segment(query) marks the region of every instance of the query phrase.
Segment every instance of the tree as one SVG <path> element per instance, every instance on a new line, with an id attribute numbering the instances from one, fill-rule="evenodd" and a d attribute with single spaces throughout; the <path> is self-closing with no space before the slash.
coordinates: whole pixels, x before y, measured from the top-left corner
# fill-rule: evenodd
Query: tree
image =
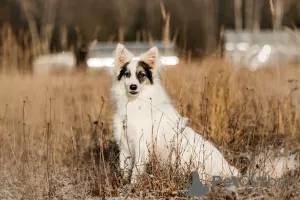
<path id="1" fill-rule="evenodd" d="M 124 38 L 129 30 L 133 25 L 135 23 L 137 11 L 139 6 L 138 7 L 139 1 L 133 0 L 125 0 L 127 1 L 121 0 L 114 0 L 115 4 L 114 6 L 116 9 L 115 13 L 116 15 L 117 22 L 118 28 L 118 36 L 119 41 L 123 42 L 124 40 Z"/>
<path id="2" fill-rule="evenodd" d="M 278 30 L 282 29 L 282 25 L 284 13 L 284 1 L 282 0 L 275 0 L 274 2 L 274 6 L 271 5 L 271 7 L 275 7 L 272 9 L 274 10 L 273 13 L 274 23 L 273 21 L 274 25 L 274 29 L 276 30 Z"/>
<path id="3" fill-rule="evenodd" d="M 204 3 L 204 9 L 205 17 L 202 19 L 206 19 L 204 21 L 204 30 L 206 31 L 205 35 L 206 41 L 205 48 L 206 46 L 206 53 L 209 55 L 215 53 L 215 52 L 217 48 L 217 44 L 218 24 L 218 16 L 217 18 L 218 10 L 218 1 L 216 0 L 205 0 Z"/>
<path id="4" fill-rule="evenodd" d="M 253 19 L 253 29 L 255 32 L 260 31 L 261 21 L 261 14 L 262 10 L 263 2 L 262 0 L 255 0 L 254 3 Z"/>
<path id="5" fill-rule="evenodd" d="M 246 30 L 251 31 L 253 30 L 253 22 L 254 0 L 246 0 L 245 3 L 245 16 L 246 16 L 245 18 Z"/>
<path id="6" fill-rule="evenodd" d="M 242 0 L 234 0 L 234 5 L 235 21 L 235 27 L 236 31 L 241 31 L 243 29 L 243 25 L 242 10 Z"/>

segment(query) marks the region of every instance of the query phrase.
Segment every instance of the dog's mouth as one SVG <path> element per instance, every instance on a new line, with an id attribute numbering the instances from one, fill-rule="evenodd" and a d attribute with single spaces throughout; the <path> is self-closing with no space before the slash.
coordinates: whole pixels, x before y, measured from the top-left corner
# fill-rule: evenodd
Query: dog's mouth
<path id="1" fill-rule="evenodd" d="M 138 92 L 134 91 L 129 91 L 130 94 L 134 96 L 138 94 Z"/>

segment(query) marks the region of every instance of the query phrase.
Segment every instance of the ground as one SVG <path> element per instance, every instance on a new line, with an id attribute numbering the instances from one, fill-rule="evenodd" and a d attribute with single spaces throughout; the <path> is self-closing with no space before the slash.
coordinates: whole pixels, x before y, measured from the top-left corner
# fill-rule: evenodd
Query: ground
<path id="1" fill-rule="evenodd" d="M 42 76 L 8 74 L 0 76 L 0 199 L 96 199 L 111 198 L 162 199 L 169 198 L 188 199 L 187 191 L 191 183 L 190 173 L 183 173 L 175 170 L 170 166 L 161 166 L 153 160 L 151 164 L 151 174 L 142 174 L 139 184 L 134 186 L 126 185 L 115 169 L 114 151 L 111 147 L 111 137 L 112 133 L 111 124 L 114 105 L 109 93 L 111 78 L 104 70 L 96 73 L 75 72 L 70 74 L 61 74 Z M 296 152 L 300 141 L 300 121 L 298 80 L 300 76 L 300 66 L 296 64 L 267 68 L 252 72 L 246 69 L 234 69 L 230 63 L 220 60 L 205 60 L 207 61 L 185 64 L 163 70 L 162 75 L 163 83 L 174 104 L 183 116 L 189 117 L 192 128 L 214 143 L 224 154 L 231 164 L 243 171 L 256 168 L 255 157 L 265 151 L 275 151 L 283 147 L 288 152 L 286 156 Z M 299 199 L 299 174 L 295 171 L 286 175 L 291 181 L 289 187 L 241 187 L 231 190 L 221 185 L 211 188 L 211 192 L 201 199 Z"/>

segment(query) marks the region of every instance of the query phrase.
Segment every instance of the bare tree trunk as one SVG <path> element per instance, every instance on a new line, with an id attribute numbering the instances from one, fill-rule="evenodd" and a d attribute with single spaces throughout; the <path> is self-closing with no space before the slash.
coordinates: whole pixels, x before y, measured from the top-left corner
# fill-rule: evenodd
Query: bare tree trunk
<path id="1" fill-rule="evenodd" d="M 215 0 L 205 0 L 205 22 L 204 26 L 206 31 L 206 53 L 209 55 L 213 54 L 216 50 L 217 46 L 217 12 L 218 8 L 217 1 Z"/>
<path id="2" fill-rule="evenodd" d="M 274 18 L 274 29 L 277 30 L 278 30 L 282 29 L 282 25 L 284 10 L 284 1 L 282 0 L 275 0 L 274 5 L 275 9 Z"/>
<path id="3" fill-rule="evenodd" d="M 246 5 L 246 28 L 248 31 L 252 31 L 253 29 L 253 17 L 254 11 L 253 13 L 254 8 L 253 10 L 254 6 L 254 0 L 247 0 L 245 1 Z"/>
<path id="4" fill-rule="evenodd" d="M 235 30 L 237 31 L 241 31 L 243 29 L 242 16 L 242 0 L 234 0 L 234 6 L 235 22 Z"/>
<path id="5" fill-rule="evenodd" d="M 263 1 L 261 0 L 255 0 L 254 5 L 254 9 L 253 24 L 253 28 L 255 32 L 259 32 L 260 30 L 261 14 L 263 3 Z"/>
<path id="6" fill-rule="evenodd" d="M 20 4 L 26 18 L 29 26 L 29 29 L 32 41 L 33 51 L 33 56 L 37 56 L 41 53 L 40 46 L 40 41 L 38 32 L 35 20 L 32 13 L 28 10 L 31 10 L 27 7 L 29 7 L 29 3 L 28 5 L 27 1 L 19 0 Z"/>
<path id="7" fill-rule="evenodd" d="M 170 42 L 170 29 L 171 31 L 170 24 L 170 13 L 166 11 L 164 3 L 161 1 L 160 0 L 160 5 L 162 17 L 164 21 L 164 24 L 162 36 L 165 47 L 166 47 L 164 51 L 164 52 L 166 55 L 170 52 L 168 52 L 169 48 L 167 48 L 169 46 Z"/>
<path id="8" fill-rule="evenodd" d="M 67 38 L 68 30 L 66 26 L 62 26 L 60 29 L 60 39 L 62 40 L 60 40 L 63 52 L 64 51 L 68 50 L 67 49 L 67 42 L 68 36 Z"/>
<path id="9" fill-rule="evenodd" d="M 52 24 L 43 24 L 41 32 L 41 41 L 40 39 L 41 45 L 41 52 L 45 54 L 48 54 L 50 50 L 51 39 L 53 31 L 53 29 L 54 25 Z"/>
<path id="10" fill-rule="evenodd" d="M 168 13 L 166 17 L 166 19 L 164 19 L 165 22 L 163 30 L 163 40 L 165 45 L 168 46 L 170 42 L 170 14 Z"/>
<path id="11" fill-rule="evenodd" d="M 124 42 L 124 29 L 121 27 L 119 27 L 118 32 L 118 41 L 120 42 Z"/>
<path id="12" fill-rule="evenodd" d="M 123 42 L 128 32 L 130 27 L 134 24 L 137 10 L 138 10 L 138 2 L 137 2 L 133 0 L 129 0 L 125 1 L 121 0 L 116 0 L 115 3 L 116 10 L 115 10 L 117 14 L 118 28 L 118 40 L 121 42 Z"/>
<path id="13" fill-rule="evenodd" d="M 77 49 L 80 48 L 83 42 L 82 41 L 82 35 L 80 29 L 81 28 L 77 25 L 76 24 L 75 29 L 77 38 L 76 47 Z"/>
<path id="14" fill-rule="evenodd" d="M 153 38 L 157 39 L 157 38 L 161 39 L 161 35 L 162 33 L 161 28 L 163 28 L 157 25 L 160 24 L 161 19 L 161 15 L 163 18 L 164 14 L 163 13 L 159 14 L 159 12 L 162 12 L 161 7 L 161 6 L 159 3 L 159 1 L 148 0 L 144 0 L 144 6 L 146 21 L 146 29 L 151 31 Z"/>
<path id="15" fill-rule="evenodd" d="M 40 14 L 42 19 L 41 21 L 42 23 L 40 39 L 41 47 L 41 52 L 42 54 L 46 54 L 49 53 L 50 49 L 50 42 L 52 35 L 55 22 L 57 6 L 58 2 L 57 0 L 49 0 L 43 2 L 42 13 Z"/>
<path id="16" fill-rule="evenodd" d="M 57 0 L 46 0 L 48 1 L 43 1 L 44 6 L 43 7 L 43 13 L 41 13 L 42 17 L 42 24 L 45 25 L 51 24 L 52 25 L 54 24 L 56 16 L 57 4 L 58 3 Z"/>

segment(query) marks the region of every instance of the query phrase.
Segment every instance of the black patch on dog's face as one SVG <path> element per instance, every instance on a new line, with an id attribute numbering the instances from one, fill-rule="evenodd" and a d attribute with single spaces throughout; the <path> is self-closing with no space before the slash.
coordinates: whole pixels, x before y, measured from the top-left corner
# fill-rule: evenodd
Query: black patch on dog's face
<path id="1" fill-rule="evenodd" d="M 130 75 L 130 72 L 127 68 L 127 67 L 129 63 L 129 62 L 125 63 L 121 68 L 121 70 L 117 78 L 118 81 L 120 81 L 123 76 L 129 77 L 128 76 L 130 77 L 131 73 Z"/>
<path id="2" fill-rule="evenodd" d="M 148 79 L 151 84 L 153 84 L 153 77 L 152 73 L 151 68 L 148 64 L 142 61 L 139 61 L 138 64 L 136 74 L 136 76 L 140 83 L 141 85 L 144 82 Z"/>

